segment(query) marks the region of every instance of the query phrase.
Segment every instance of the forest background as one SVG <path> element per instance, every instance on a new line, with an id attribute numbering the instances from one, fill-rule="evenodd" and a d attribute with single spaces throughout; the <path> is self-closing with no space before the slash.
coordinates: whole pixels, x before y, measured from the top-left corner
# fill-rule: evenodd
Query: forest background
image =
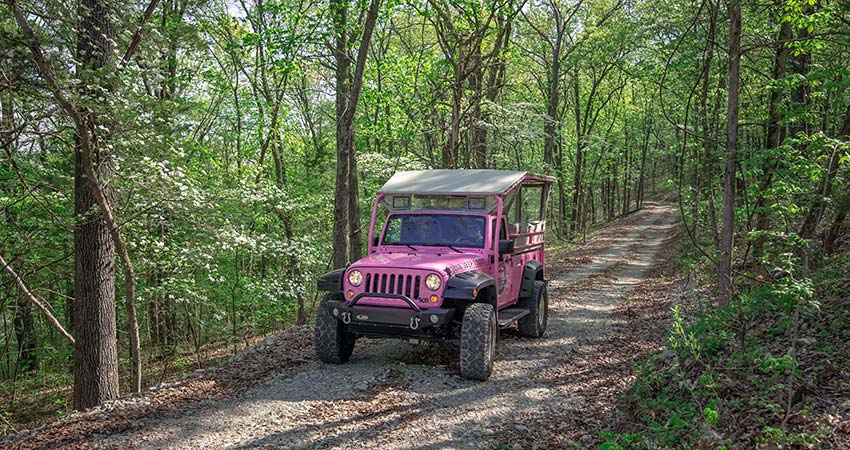
<path id="1" fill-rule="evenodd" d="M 702 273 L 717 296 L 706 312 L 728 318 L 718 354 L 742 349 L 749 364 L 768 364 L 778 376 L 799 377 L 796 357 L 758 354 L 747 344 L 753 323 L 777 324 L 766 333 L 795 340 L 808 317 L 825 327 L 823 336 L 839 340 L 847 334 L 847 213 L 850 208 L 850 4 L 835 0 L 698 1 L 624 0 L 356 0 L 268 0 L 222 2 L 217 0 L 83 0 L 75 2 L 5 0 L 0 8 L 0 209 L 0 391 L 5 431 L 152 385 L 171 375 L 210 365 L 263 335 L 309 321 L 317 301 L 314 279 L 320 274 L 359 258 L 365 243 L 364 227 L 377 189 L 394 171 L 433 168 L 497 168 L 552 174 L 558 181 L 549 209 L 549 239 L 566 243 L 583 239 L 593 227 L 631 212 L 658 189 L 676 193 L 690 250 L 681 260 L 685 270 Z M 847 348 L 830 344 L 825 351 L 839 367 L 847 367 Z"/>

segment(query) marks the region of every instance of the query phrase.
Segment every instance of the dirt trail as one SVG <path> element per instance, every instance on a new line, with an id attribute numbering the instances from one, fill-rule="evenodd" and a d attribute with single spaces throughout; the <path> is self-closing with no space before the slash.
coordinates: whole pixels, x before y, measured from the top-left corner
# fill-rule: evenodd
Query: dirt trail
<path id="1" fill-rule="evenodd" d="M 380 448 L 429 449 L 485 447 L 501 440 L 499 434 L 504 429 L 528 430 L 522 419 L 528 415 L 562 410 L 586 399 L 576 398 L 564 377 L 564 355 L 588 340 L 613 331 L 612 310 L 652 267 L 660 249 L 673 234 L 676 224 L 671 206 L 649 202 L 643 210 L 607 227 L 586 245 L 567 253 L 549 253 L 547 263 L 550 292 L 550 316 L 546 337 L 538 340 L 521 338 L 512 329 L 501 333 L 492 379 L 483 383 L 464 380 L 459 375 L 456 350 L 450 347 L 427 344 L 416 345 L 399 341 L 359 341 L 351 361 L 338 367 L 310 361 L 293 372 L 274 375 L 240 395 L 150 417 L 119 434 L 92 436 L 95 447 L 120 449 L 141 448 Z"/>

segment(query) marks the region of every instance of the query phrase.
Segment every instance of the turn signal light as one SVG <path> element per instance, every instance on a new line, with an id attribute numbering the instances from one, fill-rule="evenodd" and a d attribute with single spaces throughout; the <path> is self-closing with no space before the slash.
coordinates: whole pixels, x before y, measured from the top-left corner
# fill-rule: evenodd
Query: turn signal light
<path id="1" fill-rule="evenodd" d="M 354 295 L 354 291 L 352 290 L 348 290 L 346 293 L 347 297 L 352 298 Z"/>
<path id="2" fill-rule="evenodd" d="M 472 296 L 475 297 L 476 297 L 478 293 L 478 289 L 477 288 L 473 288 L 472 292 Z"/>
<path id="3" fill-rule="evenodd" d="M 434 295 L 431 295 L 430 298 L 430 302 L 433 303 L 437 303 L 438 300 L 438 296 Z"/>

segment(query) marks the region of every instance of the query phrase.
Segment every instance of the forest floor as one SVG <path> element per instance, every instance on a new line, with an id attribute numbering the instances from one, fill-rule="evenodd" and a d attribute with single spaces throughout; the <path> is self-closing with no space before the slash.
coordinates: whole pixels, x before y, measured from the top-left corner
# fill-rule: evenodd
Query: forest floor
<path id="1" fill-rule="evenodd" d="M 613 428 L 618 421 L 617 395 L 628 389 L 632 377 L 631 364 L 650 351 L 659 349 L 669 326 L 669 308 L 681 289 L 681 278 L 670 277 L 677 241 L 677 220 L 671 205 L 647 201 L 643 209 L 604 227 L 587 243 L 571 250 L 550 251 L 547 258 L 551 313 L 544 339 L 520 338 L 513 328 L 501 332 L 493 375 L 484 383 L 460 378 L 456 348 L 391 340 L 359 340 L 351 362 L 336 367 L 313 360 L 311 326 L 288 330 L 244 351 L 223 366 L 81 413 L 72 414 L 57 422 L 7 438 L 2 443 L 12 448 L 336 448 L 512 448 L 593 447 L 602 441 L 598 431 Z"/>

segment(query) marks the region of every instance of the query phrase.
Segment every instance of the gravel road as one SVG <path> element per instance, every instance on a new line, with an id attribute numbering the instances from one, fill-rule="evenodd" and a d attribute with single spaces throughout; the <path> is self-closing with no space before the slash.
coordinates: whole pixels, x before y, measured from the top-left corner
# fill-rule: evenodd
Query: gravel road
<path id="1" fill-rule="evenodd" d="M 520 338 L 513 329 L 501 332 L 493 375 L 486 383 L 467 381 L 459 376 L 456 350 L 452 346 L 360 339 L 350 362 L 339 367 L 310 361 L 291 371 L 274 375 L 237 396 L 199 404 L 193 407 L 152 416 L 117 434 L 96 436 L 95 447 L 119 449 L 150 448 L 209 449 L 220 448 L 385 448 L 412 449 L 485 448 L 499 441 L 498 431 L 512 428 L 523 431 L 522 418 L 530 412 L 555 411 L 582 401 L 564 388 L 562 356 L 589 339 L 614 331 L 610 312 L 656 263 L 656 255 L 674 232 L 676 222 L 671 206 L 648 202 L 642 210 L 603 229 L 599 235 L 580 248 L 546 256 L 550 294 L 550 314 L 547 332 L 543 339 Z"/>

